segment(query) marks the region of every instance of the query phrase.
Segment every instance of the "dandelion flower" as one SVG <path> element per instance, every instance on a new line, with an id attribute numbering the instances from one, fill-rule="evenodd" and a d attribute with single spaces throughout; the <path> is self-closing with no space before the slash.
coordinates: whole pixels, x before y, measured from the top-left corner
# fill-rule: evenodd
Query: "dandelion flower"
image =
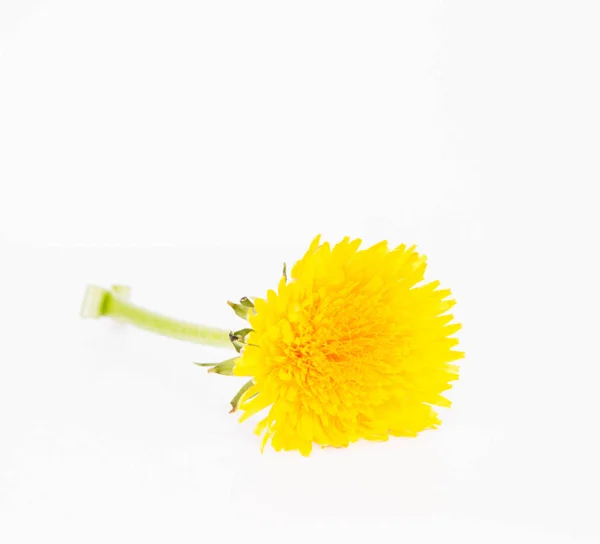
<path id="1" fill-rule="evenodd" d="M 358 250 L 362 241 L 346 238 L 333 247 L 316 237 L 304 257 L 292 269 L 290 281 L 283 277 L 276 291 L 270 290 L 265 299 L 256 299 L 249 320 L 252 329 L 240 358 L 235 362 L 234 375 L 251 376 L 254 383 L 241 398 L 242 421 L 264 409 L 269 411 L 257 426 L 256 433 L 264 435 L 263 444 L 270 440 L 276 450 L 298 450 L 307 456 L 313 445 L 343 447 L 359 439 L 385 440 L 390 436 L 416 436 L 420 431 L 437 427 L 441 423 L 432 406 L 449 406 L 450 402 L 441 395 L 458 376 L 458 367 L 451 363 L 464 355 L 452 349 L 459 343 L 452 336 L 460 327 L 447 312 L 453 305 L 449 290 L 438 289 L 439 282 L 422 283 L 426 266 L 425 257 L 402 245 L 390 251 L 385 241 L 364 250 Z"/>
<path id="2" fill-rule="evenodd" d="M 269 290 L 265 298 L 242 299 L 239 304 L 229 303 L 239 316 L 249 319 L 249 327 L 227 335 L 216 329 L 177 322 L 131 305 L 119 296 L 119 289 L 107 291 L 91 286 L 83 311 L 85 317 L 110 316 L 167 335 L 206 344 L 224 345 L 230 340 L 239 355 L 210 367 L 210 372 L 251 378 L 232 401 L 233 411 L 242 411 L 240 422 L 260 413 L 255 432 L 263 437 L 262 446 L 270 441 L 275 450 L 297 450 L 304 455 L 310 454 L 313 445 L 343 447 L 360 439 L 387 440 L 389 436 L 413 437 L 424 430 L 439 427 L 440 421 L 434 407 L 449 407 L 451 402 L 441 395 L 458 377 L 458 368 L 453 362 L 463 357 L 463 353 L 454 349 L 459 342 L 453 336 L 460 328 L 449 311 L 454 304 L 449 290 L 439 288 L 439 281 L 424 283 L 426 258 L 404 244 L 390 250 L 385 241 L 360 251 L 361 241 L 346 238 L 333 247 L 316 237 L 302 259 L 294 265 L 289 280 L 285 271 L 276 291 Z"/>

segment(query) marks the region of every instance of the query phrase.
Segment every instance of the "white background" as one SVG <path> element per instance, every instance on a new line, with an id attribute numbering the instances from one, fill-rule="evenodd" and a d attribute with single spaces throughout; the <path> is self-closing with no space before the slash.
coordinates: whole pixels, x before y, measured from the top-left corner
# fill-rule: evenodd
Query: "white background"
<path id="1" fill-rule="evenodd" d="M 591 542 L 600 540 L 598 444 L 598 184 L 600 180 L 600 15 L 597 1 L 301 2 L 0 0 L 0 541 L 7 544 L 27 542 L 316 542 L 384 539 L 388 542 Z M 261 294 L 277 283 L 283 261 L 294 262 L 318 232 L 333 242 L 345 235 L 417 244 L 430 258 L 429 276 L 454 289 L 466 358 L 441 429 L 418 438 L 315 451 L 311 458 L 260 450 L 252 427 L 227 414 L 229 400 L 240 384 L 234 379 L 208 375 L 190 362 L 225 359 L 229 354 L 154 336 L 131 328 L 77 318 L 85 283 L 130 283 L 136 302 L 173 315 L 228 328 L 238 326 L 224 300 Z"/>

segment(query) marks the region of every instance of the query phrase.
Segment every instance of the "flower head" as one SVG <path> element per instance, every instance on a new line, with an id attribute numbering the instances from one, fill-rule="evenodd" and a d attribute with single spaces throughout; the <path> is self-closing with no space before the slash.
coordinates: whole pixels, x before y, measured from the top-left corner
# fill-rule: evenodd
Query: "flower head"
<path id="1" fill-rule="evenodd" d="M 307 456 L 314 445 L 343 447 L 359 439 L 385 440 L 390 436 L 416 436 L 420 431 L 437 427 L 441 423 L 432 406 L 449 406 L 450 402 L 440 394 L 458 377 L 458 367 L 451 363 L 465 355 L 452 349 L 459 343 L 452 336 L 460 327 L 447 312 L 454 304 L 449 291 L 438 289 L 439 282 L 423 283 L 427 260 L 412 248 L 401 245 L 389 251 L 386 241 L 359 251 L 360 241 L 346 238 L 333 247 L 316 237 L 304 256 L 292 269 L 290 281 L 284 275 L 276 291 L 269 290 L 265 299 L 255 299 L 253 311 L 248 316 L 251 328 L 240 357 L 235 362 L 234 375 L 252 377 L 254 383 L 242 395 L 239 407 L 243 412 L 240 422 L 264 409 L 269 409 L 255 430 L 263 437 L 263 447 L 269 440 L 276 450 L 298 450 Z"/>

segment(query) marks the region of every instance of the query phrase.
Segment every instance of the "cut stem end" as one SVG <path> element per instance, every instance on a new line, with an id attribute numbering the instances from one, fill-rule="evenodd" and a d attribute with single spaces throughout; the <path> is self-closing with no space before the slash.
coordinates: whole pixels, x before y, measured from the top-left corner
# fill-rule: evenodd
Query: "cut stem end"
<path id="1" fill-rule="evenodd" d="M 88 286 L 82 303 L 80 315 L 84 318 L 97 318 L 103 315 L 103 313 L 107 295 L 109 294 L 107 290 L 97 286 L 91 285 Z"/>

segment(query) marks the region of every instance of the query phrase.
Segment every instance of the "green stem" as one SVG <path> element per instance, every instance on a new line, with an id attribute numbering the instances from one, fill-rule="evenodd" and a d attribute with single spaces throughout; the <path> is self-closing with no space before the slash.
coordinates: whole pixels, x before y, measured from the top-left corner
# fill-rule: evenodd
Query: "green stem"
<path id="1" fill-rule="evenodd" d="M 88 286 L 81 310 L 81 317 L 88 318 L 108 317 L 125 322 L 158 334 L 190 342 L 219 347 L 232 347 L 228 331 L 216 328 L 179 321 L 150 311 L 135 305 L 128 301 L 129 295 L 129 288 L 122 286 L 115 286 L 110 290 L 95 286 Z"/>

